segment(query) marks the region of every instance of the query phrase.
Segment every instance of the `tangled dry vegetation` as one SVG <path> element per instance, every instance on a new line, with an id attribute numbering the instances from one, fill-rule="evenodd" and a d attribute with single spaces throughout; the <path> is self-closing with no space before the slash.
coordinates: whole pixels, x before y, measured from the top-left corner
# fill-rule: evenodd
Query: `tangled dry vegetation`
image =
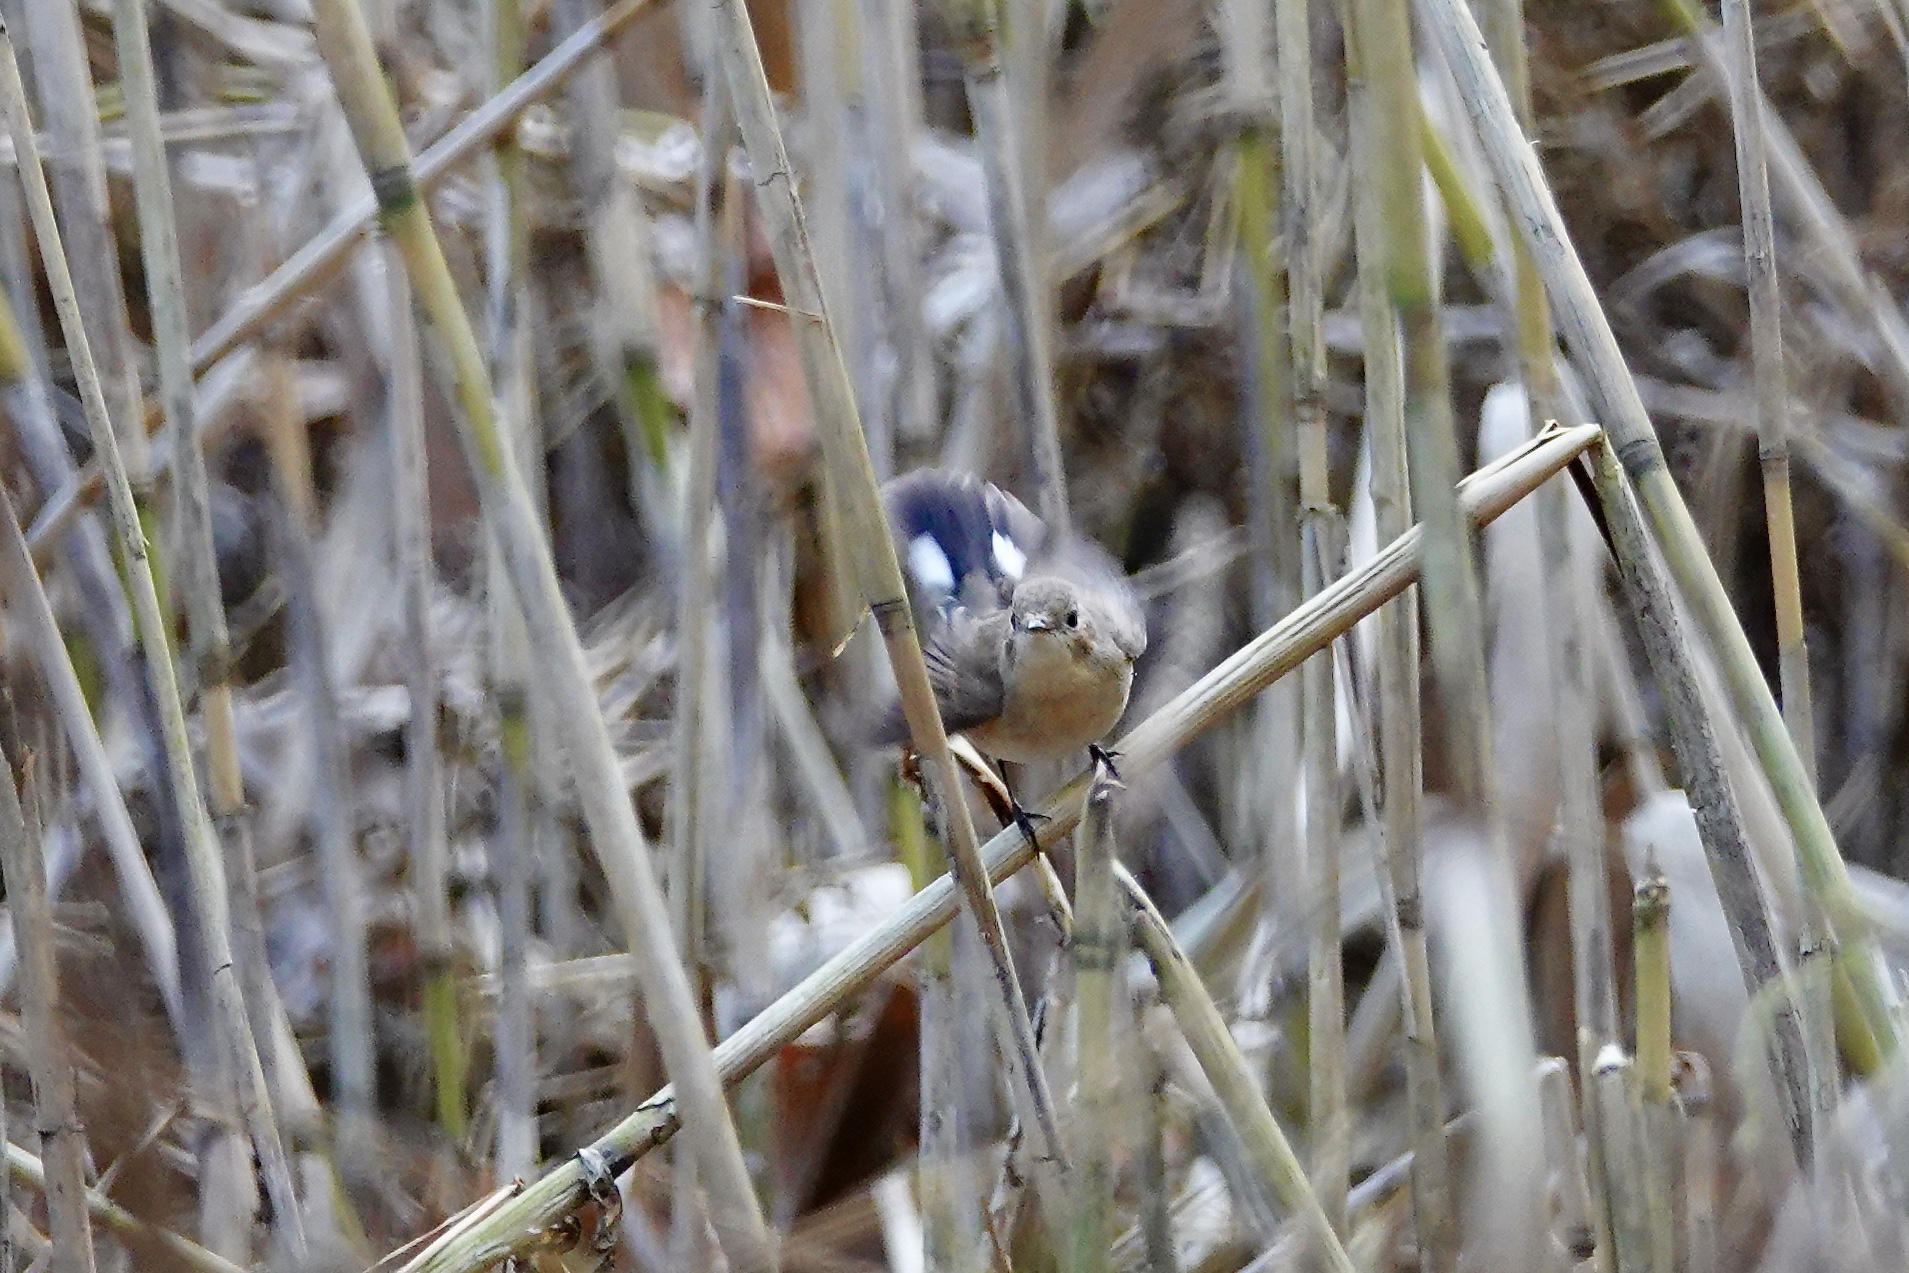
<path id="1" fill-rule="evenodd" d="M 1897 1269 L 1909 1259 L 1909 1106 L 1897 989 L 1909 955 L 1909 530 L 1902 517 L 1909 383 L 1909 8 L 1900 0 L 1622 4 L 1599 0 L 948 0 L 1 0 L 0 107 L 10 138 L 0 190 L 0 724 L 5 1197 L 0 1269 L 575 1268 L 1203 1269 Z M 918 712 L 910 762 L 867 745 L 869 718 L 919 663 L 896 590 L 873 481 L 927 462 L 981 472 L 1112 548 L 1146 596 L 1151 633 L 1111 776 L 1026 772 L 1043 852 L 999 827 L 1005 793 L 946 744 Z"/>

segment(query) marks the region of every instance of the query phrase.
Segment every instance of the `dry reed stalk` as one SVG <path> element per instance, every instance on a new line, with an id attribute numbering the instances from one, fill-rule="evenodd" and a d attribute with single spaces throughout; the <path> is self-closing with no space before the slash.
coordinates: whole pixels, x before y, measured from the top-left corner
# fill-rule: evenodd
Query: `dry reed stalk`
<path id="1" fill-rule="evenodd" d="M 1303 596 L 1312 596 L 1339 572 L 1340 521 L 1330 493 L 1323 314 L 1324 282 L 1320 248 L 1323 227 L 1315 127 L 1311 17 L 1309 0 L 1278 0 L 1275 6 L 1284 213 L 1294 416 L 1299 472 L 1301 586 Z M 1346 1196 L 1350 1175 L 1352 1122 L 1347 1096 L 1344 977 L 1340 927 L 1340 793 L 1333 661 L 1327 655 L 1311 660 L 1301 672 L 1301 761 L 1306 797 L 1303 837 L 1307 902 L 1312 918 L 1308 960 L 1309 1086 L 1308 1144 L 1312 1185 L 1336 1233 L 1347 1237 Z"/>
<path id="2" fill-rule="evenodd" d="M 1671 1273 L 1674 1256 L 1674 1219 L 1670 1197 L 1676 1156 L 1671 1064 L 1671 997 L 1669 912 L 1671 901 L 1668 881 L 1660 873 L 1648 876 L 1635 887 L 1632 909 L 1636 1018 L 1636 1082 L 1641 1108 L 1641 1131 L 1644 1136 L 1647 1183 L 1645 1212 L 1651 1273 Z"/>
<path id="3" fill-rule="evenodd" d="M 952 757 L 928 679 L 843 358 L 830 322 L 794 178 L 747 11 L 740 0 L 721 0 L 718 38 L 732 105 L 755 177 L 756 193 L 791 316 L 832 494 L 847 532 L 836 540 L 845 550 L 860 599 L 873 612 L 887 647 L 913 746 L 921 755 L 966 906 L 982 937 L 994 982 L 993 1009 L 1016 1106 L 1035 1136 L 1035 1161 L 1060 1165 L 1065 1158 L 1054 1109 L 1005 933 L 980 858 L 961 775 Z"/>
<path id="4" fill-rule="evenodd" d="M 1808 888 L 1817 896 L 1843 946 L 1837 972 L 1852 993 L 1840 1000 L 1838 1025 L 1856 1045 L 1853 1063 L 1865 1073 L 1896 1045 L 1897 1031 L 1868 924 L 1862 915 L 1831 828 L 1688 509 L 1665 467 L 1661 447 L 1592 285 L 1566 233 L 1561 214 L 1498 76 L 1491 66 L 1469 9 L 1459 0 L 1417 0 L 1427 27 L 1460 86 L 1460 95 L 1516 228 L 1533 253 L 1568 344 L 1583 362 L 1594 406 L 1624 464 L 1677 585 L 1717 655 L 1730 693 L 1796 843 Z"/>
<path id="5" fill-rule="evenodd" d="M 1457 1239 L 1444 1124 L 1446 1104 L 1440 1062 L 1422 892 L 1420 660 L 1417 596 L 1413 591 L 1381 611 L 1377 619 L 1378 758 L 1384 785 L 1381 809 L 1388 938 L 1399 953 L 1401 972 L 1401 1023 L 1413 1146 L 1412 1201 L 1423 1273 L 1446 1273 L 1456 1265 Z M 1347 103 L 1367 411 L 1366 416 L 1376 534 L 1383 542 L 1406 532 L 1412 523 L 1405 421 L 1405 376 L 1398 315 L 1382 269 L 1387 229 L 1382 201 L 1397 192 L 1382 189 L 1377 176 L 1384 162 L 1375 133 L 1370 81 L 1348 4 L 1342 7 L 1347 71 Z"/>
<path id="6" fill-rule="evenodd" d="M 1395 539 L 1365 567 L 1349 573 L 1217 666 L 1115 744 L 1128 780 L 1141 779 L 1204 731 L 1241 707 L 1410 586 L 1417 571 L 1418 532 Z M 715 1056 L 726 1082 L 741 1080 L 940 930 L 958 912 L 957 887 L 946 874 L 922 889 L 895 915 L 851 944 L 718 1045 Z M 555 1169 L 503 1204 L 454 1243 L 447 1243 L 405 1265 L 402 1273 L 475 1273 L 528 1248 L 583 1198 L 584 1166 L 575 1160 Z M 1467 479 L 1462 502 L 1477 525 L 1486 524 L 1549 479 L 1602 435 L 1593 425 L 1554 431 Z M 618 1173 L 675 1134 L 681 1119 L 672 1090 L 655 1094 L 588 1148 Z M 1041 846 L 1051 845 L 1076 827 L 1089 782 L 1080 777 L 1051 799 L 1037 828 Z M 984 857 L 991 881 L 1006 879 L 1031 861 L 1038 851 L 1017 828 L 1008 828 L 989 840 Z"/>
<path id="7" fill-rule="evenodd" d="M 1240 1139 L 1258 1177 L 1289 1212 L 1297 1213 L 1312 1250 L 1333 1273 L 1352 1273 L 1355 1266 L 1267 1104 L 1254 1071 L 1235 1042 L 1225 1018 L 1203 986 L 1198 973 L 1143 890 L 1122 867 L 1114 868 L 1129 908 L 1135 942 L 1153 965 L 1163 1001 L 1168 1005 L 1220 1101 L 1227 1124 Z"/>
<path id="8" fill-rule="evenodd" d="M 417 157 L 414 174 L 418 191 L 426 194 L 463 163 L 491 147 L 525 110 L 556 90 L 604 48 L 608 41 L 644 12 L 650 0 L 622 0 L 553 48 L 545 57 L 464 118 Z M 336 277 L 363 236 L 371 230 L 380 212 L 374 199 L 355 202 L 259 282 L 246 289 L 237 302 L 202 334 L 191 349 L 194 374 L 202 374 L 285 314 L 298 299 Z"/>
<path id="9" fill-rule="evenodd" d="M 94 1273 L 93 1240 L 85 1202 L 87 1149 L 77 1110 L 73 1062 L 61 1012 L 53 923 L 48 900 L 41 844 L 24 817 L 10 757 L 0 749 L 0 860 L 20 958 L 21 1021 L 34 1097 L 34 1113 L 46 1160 L 45 1190 L 53 1246 L 49 1265 L 50 1273 Z"/>
<path id="10" fill-rule="evenodd" d="M 266 1018 L 265 1001 L 276 993 L 268 967 L 257 887 L 257 871 L 234 724 L 231 681 L 232 659 L 212 532 L 209 486 L 198 438 L 185 285 L 144 0 L 116 0 L 114 20 L 122 94 L 132 146 L 143 261 L 158 367 L 162 414 L 172 432 L 172 512 L 182 559 L 171 580 L 174 595 L 183 599 L 205 741 L 205 796 L 213 827 L 235 885 L 230 896 L 233 949 L 262 1070 L 272 1072 L 270 1036 L 257 1028 Z M 210 1170 L 203 1189 L 207 1204 L 236 1207 L 240 1224 L 249 1229 L 257 1197 L 230 1196 Z M 211 1098 L 222 1104 L 243 1102 L 229 1064 L 219 1064 Z M 268 1183 L 268 1194 L 281 1200 L 297 1196 L 290 1179 Z M 272 1121 L 267 1134 L 283 1142 L 275 1111 L 268 1104 L 256 1116 Z M 225 1153 L 243 1155 L 241 1146 L 226 1146 Z M 260 1159 L 270 1169 L 275 1156 Z"/>
<path id="11" fill-rule="evenodd" d="M 1052 305 L 1047 268 L 1038 250 L 1036 224 L 1027 189 L 1032 157 L 1025 152 L 1027 111 L 1039 110 L 1036 102 L 1015 100 L 1013 77 L 1004 67 L 1000 0 L 961 0 L 945 7 L 962 57 L 967 99 L 985 182 L 990 234 L 994 247 L 1004 304 L 1003 334 L 1015 392 L 1016 412 L 1027 435 L 1031 476 L 1042 520 L 1063 535 L 1071 529 L 1072 520 L 1059 435 L 1059 415 L 1054 389 Z M 1015 31 L 1015 44 L 1041 46 L 1043 33 L 1038 29 Z"/>
<path id="12" fill-rule="evenodd" d="M 1078 1015 L 1078 1080 L 1074 1126 L 1077 1210 L 1066 1267 L 1073 1273 L 1108 1273 L 1114 1231 L 1118 1138 L 1113 1130 L 1122 1124 L 1118 1100 L 1123 1042 L 1117 997 L 1123 990 L 1127 927 L 1122 921 L 1119 889 L 1114 874 L 1118 859 L 1116 794 L 1121 785 L 1107 764 L 1096 758 L 1092 782 L 1076 837 L 1075 922 L 1067 949 L 1075 971 L 1074 991 Z"/>
<path id="13" fill-rule="evenodd" d="M 624 938 L 639 955 L 638 969 L 646 1011 L 668 1071 L 694 1114 L 691 1141 L 709 1196 L 709 1212 L 733 1268 L 750 1273 L 776 1266 L 774 1249 L 752 1187 L 687 976 L 674 947 L 668 908 L 656 881 L 647 842 L 630 799 L 574 625 L 568 612 L 536 506 L 496 418 L 491 381 L 442 249 L 416 186 L 408 143 L 355 0 L 321 0 L 316 6 L 318 39 L 381 207 L 381 222 L 403 256 L 416 295 L 433 330 L 456 412 L 459 438 L 479 490 L 481 513 L 504 560 L 538 658 L 532 669 L 562 741 L 598 862 L 604 871 Z"/>
<path id="14" fill-rule="evenodd" d="M 0 107 L 13 140 L 30 215 L 80 391 L 80 397 L 104 480 L 121 564 L 133 593 L 134 617 L 160 719 L 172 801 L 180 819 L 190 886 L 200 920 L 197 926 L 211 986 L 216 1025 L 234 1068 L 239 1106 L 254 1143 L 285 1234 L 295 1252 L 303 1247 L 302 1227 L 264 1073 L 234 968 L 224 867 L 194 773 L 191 742 L 173 660 L 167 621 L 158 595 L 141 517 L 86 335 L 46 181 L 40 166 L 13 43 L 0 21 Z"/>
<path id="15" fill-rule="evenodd" d="M 499 882 L 499 1005 L 494 1034 L 497 1076 L 495 1162 L 500 1178 L 533 1173 L 539 1159 L 536 1109 L 537 1022 L 527 983 L 532 928 L 531 881 L 538 865 L 540 838 L 549 816 L 547 770 L 535 763 L 533 739 L 547 736 L 528 690 L 529 638 L 499 553 L 487 543 L 484 563 L 490 637 L 487 660 L 496 690 L 500 744 L 500 817 L 488 851 Z M 542 470 L 536 431 L 528 282 L 529 220 L 523 208 L 523 155 L 514 141 L 502 141 L 492 155 L 485 248 L 492 326 L 490 356 L 499 391 L 500 427 L 527 477 Z M 499 90 L 521 75 L 527 33 L 518 0 L 492 0 L 487 9 L 492 87 Z M 422 375 L 409 364 L 420 355 L 412 298 L 401 255 L 388 243 L 382 246 L 394 302 L 405 309 L 393 337 L 411 342 L 403 369 L 394 358 L 392 377 Z M 541 503 L 541 483 L 530 479 L 532 500 Z"/>
<path id="16" fill-rule="evenodd" d="M 395 556 L 402 595 L 403 655 L 410 710 L 405 729 L 407 832 L 412 895 L 416 902 L 416 929 L 425 980 L 423 1013 L 433 1064 L 437 1119 L 453 1142 L 462 1143 L 466 1133 L 465 1056 L 456 995 L 456 953 L 448 891 L 450 863 L 439 727 L 437 636 L 432 611 L 434 578 L 429 487 L 425 446 L 423 366 L 409 290 L 399 262 L 387 258 L 384 272 L 391 311 L 391 357 L 386 424 Z"/>
<path id="17" fill-rule="evenodd" d="M 92 1217 L 106 1230 L 139 1243 L 149 1243 L 160 1247 L 181 1266 L 203 1273 L 247 1273 L 246 1268 L 174 1232 L 150 1224 L 113 1202 L 97 1189 L 86 1189 L 83 1194 L 83 1204 Z M 18 1145 L 7 1143 L 4 1147 L 7 1174 L 43 1194 L 48 1189 L 47 1170 L 43 1161 Z M 16 1212 L 12 1226 L 17 1231 L 21 1220 Z"/>
<path id="18" fill-rule="evenodd" d="M 1766 157 L 1765 105 L 1757 70 L 1753 20 L 1747 0 L 1723 0 L 1728 96 L 1733 125 L 1750 318 L 1754 393 L 1776 618 L 1782 712 L 1804 767 L 1814 776 L 1815 754 L 1808 657 L 1805 643 L 1790 479 L 1788 382 L 1784 361 L 1780 287 Z"/>

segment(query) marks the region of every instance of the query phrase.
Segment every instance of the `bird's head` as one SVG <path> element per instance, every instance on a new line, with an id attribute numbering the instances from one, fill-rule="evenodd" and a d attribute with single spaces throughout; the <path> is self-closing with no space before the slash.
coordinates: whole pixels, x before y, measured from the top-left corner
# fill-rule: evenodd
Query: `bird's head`
<path id="1" fill-rule="evenodd" d="M 1010 623 L 1013 640 L 1020 644 L 1053 642 L 1073 646 L 1084 646 L 1090 633 L 1089 619 L 1083 613 L 1082 598 L 1077 587 L 1068 581 L 1049 577 L 1027 579 L 1015 588 L 1010 607 Z"/>

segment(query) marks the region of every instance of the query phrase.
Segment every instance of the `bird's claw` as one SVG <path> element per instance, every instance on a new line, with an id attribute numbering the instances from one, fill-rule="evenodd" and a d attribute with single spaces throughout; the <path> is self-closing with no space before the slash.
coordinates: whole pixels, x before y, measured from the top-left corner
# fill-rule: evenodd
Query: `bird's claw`
<path id="1" fill-rule="evenodd" d="M 1041 848 L 1035 823 L 1050 821 L 1048 815 L 1028 810 L 1016 801 L 1013 805 L 1012 820 L 1026 838 L 1030 846 L 1038 853 Z"/>
<path id="2" fill-rule="evenodd" d="M 1121 776 L 1115 763 L 1118 753 L 1096 743 L 1088 745 L 1088 750 L 1090 757 L 1097 767 L 1104 766 L 1108 773 L 1114 780 L 1119 781 Z"/>

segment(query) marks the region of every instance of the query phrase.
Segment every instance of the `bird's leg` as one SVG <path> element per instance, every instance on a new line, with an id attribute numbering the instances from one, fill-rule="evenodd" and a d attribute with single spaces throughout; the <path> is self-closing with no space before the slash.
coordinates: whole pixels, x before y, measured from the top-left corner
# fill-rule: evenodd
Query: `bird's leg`
<path id="1" fill-rule="evenodd" d="M 1104 747 L 1097 743 L 1088 744 L 1088 751 L 1091 759 L 1096 766 L 1104 766 L 1111 777 L 1118 782 L 1121 776 L 1114 762 L 1119 753 Z"/>
<path id="2" fill-rule="evenodd" d="M 1049 821 L 1047 815 L 1028 810 L 1020 802 L 1009 774 L 1010 765 L 1003 762 L 996 762 L 1002 780 L 1002 784 L 1008 795 L 1014 824 L 1019 828 L 1032 848 L 1038 853 L 1041 849 L 1035 823 Z"/>

